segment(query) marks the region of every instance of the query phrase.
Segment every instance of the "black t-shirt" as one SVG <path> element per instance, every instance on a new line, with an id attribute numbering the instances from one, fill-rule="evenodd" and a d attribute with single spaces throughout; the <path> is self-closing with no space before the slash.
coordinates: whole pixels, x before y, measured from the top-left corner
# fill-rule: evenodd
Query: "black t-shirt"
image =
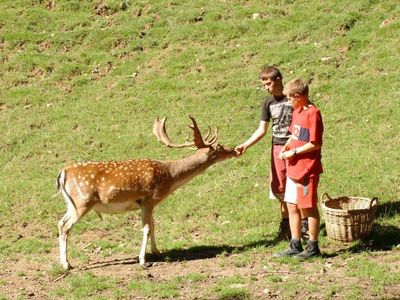
<path id="1" fill-rule="evenodd" d="M 265 101 L 262 106 L 261 120 L 263 121 L 270 122 L 272 118 L 272 143 L 278 145 L 284 145 L 288 139 L 290 135 L 288 131 L 289 126 L 290 126 L 293 108 L 284 95 L 282 98 L 276 98 L 273 96 L 269 96 Z"/>

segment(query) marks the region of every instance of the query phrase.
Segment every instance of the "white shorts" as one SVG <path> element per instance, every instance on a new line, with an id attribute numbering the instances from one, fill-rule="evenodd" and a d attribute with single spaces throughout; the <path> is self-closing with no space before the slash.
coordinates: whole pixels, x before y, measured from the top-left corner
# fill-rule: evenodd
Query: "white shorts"
<path id="1" fill-rule="evenodd" d="M 285 202 L 293 204 L 297 204 L 297 186 L 295 182 L 291 179 L 288 177 L 287 176 L 286 184 L 284 200 Z"/>

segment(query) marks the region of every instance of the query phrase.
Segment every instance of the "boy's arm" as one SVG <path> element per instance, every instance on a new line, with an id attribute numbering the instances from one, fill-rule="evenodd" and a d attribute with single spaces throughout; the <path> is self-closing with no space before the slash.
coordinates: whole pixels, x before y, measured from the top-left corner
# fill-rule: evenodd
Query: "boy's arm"
<path id="1" fill-rule="evenodd" d="M 282 149 L 281 155 L 282 159 L 286 159 L 294 156 L 298 154 L 306 153 L 311 152 L 317 150 L 321 148 L 321 145 L 315 142 L 309 142 L 299 147 L 289 150 L 285 149 L 286 145 L 285 145 L 284 149 Z"/>
<path id="2" fill-rule="evenodd" d="M 279 154 L 279 158 L 282 159 L 287 158 L 283 156 L 283 153 L 288 151 L 289 148 L 290 150 L 290 144 L 292 139 L 291 137 L 291 135 L 285 144 L 282 148 Z"/>
<path id="3" fill-rule="evenodd" d="M 260 121 L 259 126 L 249 139 L 240 145 L 236 147 L 235 148 L 235 149 L 237 156 L 241 156 L 250 147 L 255 144 L 264 137 L 267 132 L 269 123 L 265 121 Z"/>

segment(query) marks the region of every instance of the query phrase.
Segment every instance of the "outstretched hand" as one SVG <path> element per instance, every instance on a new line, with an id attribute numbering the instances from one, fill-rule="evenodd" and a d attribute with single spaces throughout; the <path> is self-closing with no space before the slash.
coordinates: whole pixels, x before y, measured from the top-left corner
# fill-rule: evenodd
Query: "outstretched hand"
<path id="1" fill-rule="evenodd" d="M 243 145 L 238 145 L 240 146 L 235 147 L 235 151 L 236 155 L 234 156 L 238 157 L 242 156 L 245 152 L 247 149 L 248 148 Z"/>

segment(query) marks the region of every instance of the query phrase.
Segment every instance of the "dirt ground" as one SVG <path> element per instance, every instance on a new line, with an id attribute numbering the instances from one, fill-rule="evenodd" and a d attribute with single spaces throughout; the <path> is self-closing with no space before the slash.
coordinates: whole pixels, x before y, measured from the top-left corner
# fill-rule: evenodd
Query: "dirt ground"
<path id="1" fill-rule="evenodd" d="M 282 284 L 286 281 L 294 282 L 306 280 L 319 288 L 315 290 L 303 289 L 294 293 L 300 299 L 345 299 L 349 296 L 347 291 L 356 285 L 363 290 L 361 299 L 400 299 L 400 283 L 383 287 L 385 292 L 375 293 L 371 290 L 371 279 L 362 276 L 352 277 L 347 275 L 349 263 L 358 256 L 366 254 L 336 255 L 330 255 L 321 260 L 315 260 L 308 262 L 302 262 L 302 268 L 297 269 L 295 265 L 276 260 L 272 256 L 271 250 L 267 246 L 264 253 L 261 251 L 236 253 L 226 249 L 209 247 L 177 250 L 163 254 L 157 258 L 150 256 L 151 265 L 146 268 L 140 267 L 137 262 L 137 257 L 119 254 L 104 258 L 100 257 L 94 253 L 90 255 L 90 262 L 85 265 L 76 265 L 70 273 L 63 276 L 51 274 L 50 270 L 58 258 L 58 249 L 52 250 L 45 259 L 45 263 L 35 259 L 28 261 L 23 257 L 8 259 L 0 261 L 2 267 L 0 271 L 0 294 L 11 299 L 55 299 L 54 292 L 51 297 L 50 292 L 65 284 L 70 276 L 89 271 L 95 276 L 109 276 L 118 279 L 119 284 L 123 286 L 136 279 L 143 279 L 155 282 L 165 282 L 180 276 L 184 276 L 195 273 L 200 274 L 206 279 L 196 282 L 196 288 L 187 283 L 179 286 L 180 299 L 209 299 L 217 296 L 210 296 L 209 289 L 222 279 L 238 275 L 245 279 L 243 284 L 237 284 L 233 286 L 246 290 L 249 299 L 288 299 L 288 292 L 282 289 L 284 285 L 278 285 L 268 284 L 268 278 L 274 275 L 279 277 Z M 368 254 L 368 260 L 387 264 L 391 266 L 391 270 L 398 272 L 400 267 L 400 250 L 372 252 Z M 128 293 L 128 299 L 158 298 L 156 297 L 140 297 Z M 238 264 L 244 257 L 249 258 L 246 263 Z M 100 294 L 103 298 L 107 298 L 107 294 Z"/>

